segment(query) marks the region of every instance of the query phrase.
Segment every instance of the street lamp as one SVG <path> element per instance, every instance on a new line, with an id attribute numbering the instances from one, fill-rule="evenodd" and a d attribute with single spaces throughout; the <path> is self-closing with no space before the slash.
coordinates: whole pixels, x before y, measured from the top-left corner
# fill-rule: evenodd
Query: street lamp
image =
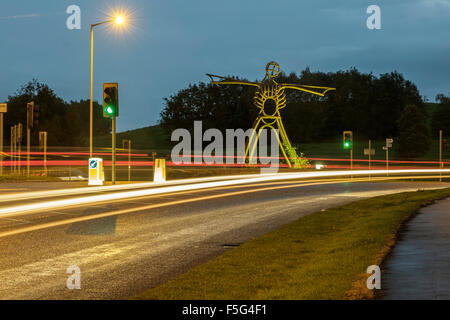
<path id="1" fill-rule="evenodd" d="M 118 25 L 120 25 L 124 24 L 125 20 L 125 18 L 121 15 L 117 15 L 112 19 L 98 23 L 94 24 L 91 24 L 90 35 L 90 41 L 91 39 L 90 48 L 90 103 L 90 149 L 89 156 L 92 157 L 93 151 L 93 33 L 94 27 L 100 25 L 108 23 L 112 23 L 112 22 Z"/>

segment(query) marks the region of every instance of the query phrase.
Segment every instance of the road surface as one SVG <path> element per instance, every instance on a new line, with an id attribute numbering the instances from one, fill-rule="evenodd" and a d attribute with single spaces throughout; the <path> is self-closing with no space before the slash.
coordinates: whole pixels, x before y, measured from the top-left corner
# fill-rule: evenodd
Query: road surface
<path id="1" fill-rule="evenodd" d="M 313 212 L 365 198 L 390 193 L 448 186 L 448 184 L 427 182 L 392 182 L 386 183 L 350 182 L 308 182 L 292 181 L 271 181 L 241 185 L 235 185 L 167 194 L 144 196 L 77 205 L 66 208 L 46 209 L 0 216 L 0 299 L 126 299 L 169 280 L 239 244 Z M 66 286 L 67 268 L 76 265 L 81 269 L 81 289 L 68 290 Z M 40 201 L 40 199 L 0 202 L 0 209 L 23 202 L 30 204 Z M 116 191 L 95 192 L 95 194 L 108 194 Z M 81 195 L 63 196 L 72 199 Z M 44 200 L 49 201 L 60 198 L 56 197 Z"/>
<path id="2" fill-rule="evenodd" d="M 449 300 L 450 296 L 450 198 L 421 209 L 418 215 L 406 223 L 394 248 L 383 268 L 385 272 L 382 275 L 382 298 L 387 300 L 396 299 L 404 299 Z"/>

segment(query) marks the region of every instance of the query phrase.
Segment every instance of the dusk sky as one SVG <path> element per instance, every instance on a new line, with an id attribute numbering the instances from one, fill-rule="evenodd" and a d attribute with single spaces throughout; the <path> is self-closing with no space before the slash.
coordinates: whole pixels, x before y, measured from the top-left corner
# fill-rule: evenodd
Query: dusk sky
<path id="1" fill-rule="evenodd" d="M 120 89 L 120 116 L 118 120 L 118 131 L 156 124 L 163 106 L 163 98 L 172 95 L 189 84 L 209 80 L 204 73 L 241 76 L 251 80 L 262 79 L 267 61 L 276 60 L 283 71 L 300 73 L 305 67 L 324 72 L 343 70 L 355 67 L 364 72 L 372 72 L 376 75 L 397 70 L 417 85 L 422 95 L 433 101 L 437 93 L 450 93 L 450 0 L 388 0 L 384 1 L 282 0 L 277 1 L 261 0 L 150 0 L 109 1 L 101 0 L 80 1 L 72 0 L 2 0 L 0 4 L 0 102 L 4 101 L 22 85 L 34 78 L 49 85 L 65 101 L 89 99 L 89 24 L 104 21 L 115 8 L 122 7 L 131 13 L 131 25 L 124 33 L 107 25 L 95 27 L 94 36 L 94 99 L 101 101 L 101 83 L 118 81 Z M 81 9 L 81 30 L 69 30 L 66 26 L 67 15 L 66 10 L 69 5 L 78 5 Z M 378 5 L 381 9 L 381 30 L 369 30 L 366 26 L 368 5 Z"/>

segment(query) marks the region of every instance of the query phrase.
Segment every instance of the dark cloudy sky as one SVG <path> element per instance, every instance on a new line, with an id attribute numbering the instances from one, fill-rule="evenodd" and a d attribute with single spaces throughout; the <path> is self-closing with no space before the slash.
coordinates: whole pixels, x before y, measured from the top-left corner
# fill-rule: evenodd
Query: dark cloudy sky
<path id="1" fill-rule="evenodd" d="M 208 80 L 204 73 L 241 76 L 253 80 L 263 78 L 265 63 L 275 59 L 285 72 L 299 72 L 308 66 L 313 70 L 334 71 L 355 67 L 362 71 L 377 74 L 397 70 L 417 85 L 422 95 L 433 101 L 437 93 L 450 93 L 450 0 L 391 0 L 375 1 L 347 0 L 343 1 L 329 0 L 131 0 L 114 1 L 95 0 L 1 0 L 0 8 L 0 102 L 29 80 L 35 78 L 47 84 L 66 100 L 89 99 L 89 25 L 103 20 L 117 7 L 125 8 L 132 13 L 132 21 L 127 31 L 121 32 L 108 26 L 95 27 L 94 99 L 101 100 L 101 82 L 120 82 L 120 117 L 117 122 L 119 131 L 156 124 L 163 105 L 163 99 L 192 83 Z M 67 7 L 73 4 L 81 7 L 81 30 L 68 30 L 66 26 Z M 381 9 L 381 30 L 368 30 L 366 26 L 368 5 L 378 5 Z"/>

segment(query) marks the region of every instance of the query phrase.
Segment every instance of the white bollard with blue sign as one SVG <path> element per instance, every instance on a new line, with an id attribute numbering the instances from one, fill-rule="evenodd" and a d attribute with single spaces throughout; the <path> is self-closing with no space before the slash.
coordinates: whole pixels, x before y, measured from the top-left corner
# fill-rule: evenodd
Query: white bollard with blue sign
<path id="1" fill-rule="evenodd" d="M 89 181 L 88 185 L 94 185 L 98 186 L 99 185 L 103 185 L 104 179 L 103 163 L 103 159 L 99 158 L 90 158 L 89 161 Z"/>

